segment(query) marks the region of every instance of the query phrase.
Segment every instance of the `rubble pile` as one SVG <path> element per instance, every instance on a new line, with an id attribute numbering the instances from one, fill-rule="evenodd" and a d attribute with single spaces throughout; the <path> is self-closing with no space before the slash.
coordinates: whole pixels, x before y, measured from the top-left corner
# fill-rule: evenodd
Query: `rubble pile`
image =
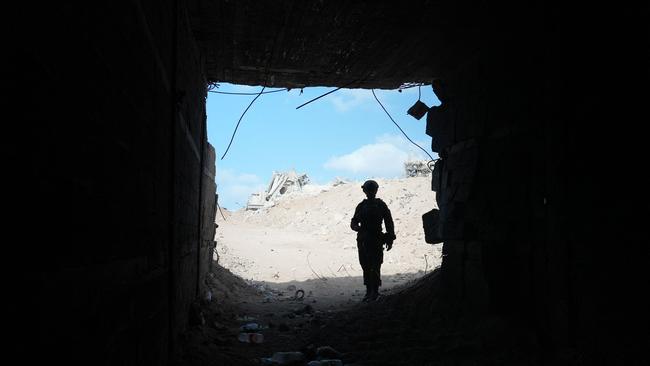
<path id="1" fill-rule="evenodd" d="M 419 160 L 415 161 L 405 161 L 404 165 L 406 177 L 425 177 L 431 175 L 431 170 L 428 165 L 428 161 L 424 160 Z"/>
<path id="2" fill-rule="evenodd" d="M 270 182 L 266 190 L 262 192 L 254 193 L 250 196 L 246 206 L 246 210 L 256 210 L 274 206 L 277 200 L 282 196 L 289 193 L 302 190 L 302 187 L 309 183 L 310 180 L 306 174 L 298 174 L 294 171 L 290 171 L 288 172 L 273 172 Z"/>
<path id="3" fill-rule="evenodd" d="M 350 229 L 350 221 L 357 204 L 365 198 L 360 181 L 344 181 L 339 179 L 328 185 L 307 184 L 296 190 L 273 196 L 269 203 L 256 210 L 243 210 L 227 212 L 227 221 L 220 220 L 217 234 L 219 262 L 241 277 L 270 282 L 301 281 L 322 277 L 361 276 L 356 245 L 356 233 Z M 422 274 L 438 266 L 441 258 L 440 245 L 433 246 L 425 242 L 421 215 L 436 207 L 435 192 L 431 191 L 431 182 L 428 176 L 396 179 L 376 179 L 380 187 L 377 196 L 386 202 L 392 213 L 397 239 L 392 250 L 385 253 L 382 273 L 394 276 L 401 283 L 405 274 Z"/>

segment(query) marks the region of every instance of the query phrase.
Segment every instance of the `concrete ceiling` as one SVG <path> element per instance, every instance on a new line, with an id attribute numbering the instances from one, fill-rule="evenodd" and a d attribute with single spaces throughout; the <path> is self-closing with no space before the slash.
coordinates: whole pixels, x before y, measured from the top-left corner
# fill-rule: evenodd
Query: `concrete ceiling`
<path id="1" fill-rule="evenodd" d="M 433 28 L 431 18 L 436 6 L 433 1 L 403 2 L 398 1 L 382 2 L 289 0 L 197 0 L 192 7 L 192 27 L 206 58 L 207 77 L 210 82 L 224 82 L 249 85 L 266 85 L 270 87 L 340 86 L 352 88 L 396 88 L 406 82 L 430 82 L 436 75 L 435 36 L 440 33 Z"/>

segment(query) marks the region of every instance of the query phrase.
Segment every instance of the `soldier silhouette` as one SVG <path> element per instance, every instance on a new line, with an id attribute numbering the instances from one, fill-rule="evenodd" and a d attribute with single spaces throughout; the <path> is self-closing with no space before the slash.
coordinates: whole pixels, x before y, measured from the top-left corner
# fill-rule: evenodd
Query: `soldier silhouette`
<path id="1" fill-rule="evenodd" d="M 359 257 L 359 261 L 363 270 L 364 285 L 366 286 L 366 293 L 362 301 L 375 301 L 379 295 L 378 290 L 381 285 L 381 279 L 380 268 L 383 261 L 383 246 L 385 243 L 387 251 L 391 249 L 393 242 L 396 238 L 394 231 L 394 225 L 390 211 L 386 203 L 376 196 L 379 187 L 377 182 L 373 180 L 367 180 L 361 187 L 367 198 L 357 205 L 354 215 L 351 220 L 351 229 L 357 232 L 357 242 Z M 386 229 L 386 233 L 382 233 L 382 220 Z"/>

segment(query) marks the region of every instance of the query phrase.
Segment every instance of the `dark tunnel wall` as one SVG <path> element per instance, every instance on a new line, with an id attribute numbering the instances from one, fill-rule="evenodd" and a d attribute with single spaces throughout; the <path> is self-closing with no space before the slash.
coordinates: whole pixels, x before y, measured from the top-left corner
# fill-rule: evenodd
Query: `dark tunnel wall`
<path id="1" fill-rule="evenodd" d="M 163 365 L 175 351 L 175 337 L 187 327 L 190 304 L 199 296 L 213 250 L 215 194 L 214 176 L 215 152 L 207 142 L 205 105 L 206 85 L 202 59 L 191 35 L 187 13 L 182 2 L 168 1 L 90 4 L 67 3 L 17 10 L 11 34 L 17 35 L 15 57 L 22 71 L 19 88 L 13 89 L 27 113 L 21 114 L 24 140 L 16 141 L 13 152 L 15 159 L 30 157 L 19 165 L 26 183 L 33 185 L 26 200 L 16 203 L 29 217 L 40 236 L 27 249 L 38 263 L 37 273 L 27 286 L 38 310 L 38 352 L 28 351 L 28 355 L 80 364 Z"/>
<path id="2" fill-rule="evenodd" d="M 636 210 L 647 207 L 644 178 L 636 172 L 643 145 L 641 134 L 633 132 L 638 121 L 648 120 L 640 80 L 647 80 L 647 59 L 640 47 L 648 44 L 648 33 L 642 29 L 646 12 L 635 9 L 599 7 L 579 8 L 523 5 L 519 8 L 491 6 L 478 12 L 464 10 L 449 14 L 446 42 L 464 46 L 454 53 L 447 53 L 437 92 L 443 105 L 428 112 L 427 133 L 432 136 L 432 149 L 440 154 L 437 199 L 440 210 L 440 234 L 444 240 L 442 272 L 447 302 L 458 316 L 478 321 L 495 315 L 534 331 L 546 361 L 573 364 L 642 364 L 648 344 L 646 310 L 649 302 L 638 292 L 647 287 L 648 248 L 640 246 L 642 224 Z"/>

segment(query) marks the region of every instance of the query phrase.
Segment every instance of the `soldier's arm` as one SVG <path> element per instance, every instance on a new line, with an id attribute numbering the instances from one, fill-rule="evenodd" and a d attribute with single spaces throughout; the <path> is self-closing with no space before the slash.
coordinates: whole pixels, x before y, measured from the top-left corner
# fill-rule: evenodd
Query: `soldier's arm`
<path id="1" fill-rule="evenodd" d="M 357 231 L 357 233 L 360 229 L 360 219 L 359 215 L 360 211 L 360 205 L 357 205 L 356 209 L 355 210 L 354 216 L 352 217 L 350 226 L 353 231 Z"/>
<path id="2" fill-rule="evenodd" d="M 384 202 L 384 208 L 385 206 L 384 213 L 384 222 L 386 229 L 387 232 L 391 234 L 395 237 L 394 223 L 393 221 L 391 212 L 387 205 Z"/>

